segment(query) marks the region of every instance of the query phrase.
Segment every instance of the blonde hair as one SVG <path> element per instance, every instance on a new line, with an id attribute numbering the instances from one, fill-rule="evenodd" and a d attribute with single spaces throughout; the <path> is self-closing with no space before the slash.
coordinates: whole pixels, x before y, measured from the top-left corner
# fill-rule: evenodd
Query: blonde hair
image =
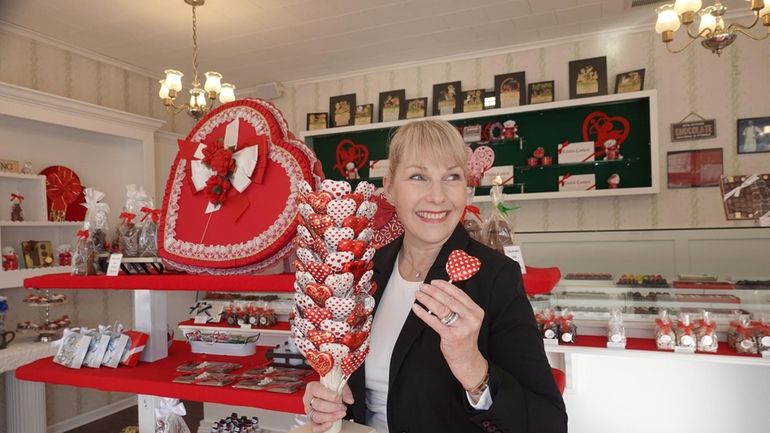
<path id="1" fill-rule="evenodd" d="M 431 160 L 438 161 L 447 159 L 454 162 L 466 172 L 468 157 L 465 144 L 458 130 L 446 121 L 433 119 L 427 119 L 408 123 L 398 128 L 391 138 L 389 145 L 389 173 L 392 178 L 398 166 L 405 160 Z"/>

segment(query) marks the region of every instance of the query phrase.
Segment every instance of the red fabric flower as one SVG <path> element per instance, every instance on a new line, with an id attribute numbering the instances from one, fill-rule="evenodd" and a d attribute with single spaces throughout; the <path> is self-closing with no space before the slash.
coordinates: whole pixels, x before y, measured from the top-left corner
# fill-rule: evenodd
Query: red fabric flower
<path id="1" fill-rule="evenodd" d="M 226 178 L 215 176 L 211 176 L 207 181 L 205 191 L 210 203 L 217 205 L 221 205 L 225 201 L 227 192 L 231 189 L 231 182 Z"/>
<path id="2" fill-rule="evenodd" d="M 228 177 L 235 171 L 235 161 L 233 158 L 233 153 L 228 149 L 220 149 L 212 155 L 209 163 L 209 167 L 216 172 L 219 177 Z"/>

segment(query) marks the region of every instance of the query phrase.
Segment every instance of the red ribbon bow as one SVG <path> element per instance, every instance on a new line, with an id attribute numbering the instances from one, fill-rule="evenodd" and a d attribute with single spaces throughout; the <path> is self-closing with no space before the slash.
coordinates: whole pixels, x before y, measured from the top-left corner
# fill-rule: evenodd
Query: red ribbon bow
<path id="1" fill-rule="evenodd" d="M 377 211 L 374 216 L 373 221 L 373 226 L 375 230 L 378 230 L 388 223 L 396 214 L 396 208 L 386 199 L 380 195 L 374 195 L 370 197 L 377 205 Z"/>
<path id="2" fill-rule="evenodd" d="M 685 323 L 682 321 L 678 321 L 677 326 L 680 331 L 684 334 L 690 335 L 692 334 L 693 324 L 691 323 Z"/>
<path id="3" fill-rule="evenodd" d="M 89 235 L 89 230 L 85 229 L 84 229 L 77 231 L 77 237 L 83 239 L 88 239 Z"/>
<path id="4" fill-rule="evenodd" d="M 464 221 L 466 216 L 469 212 L 474 215 L 480 220 L 481 220 L 480 210 L 477 206 L 471 205 L 467 205 L 464 209 L 461 219 L 461 221 Z"/>
<path id="5" fill-rule="evenodd" d="M 565 186 L 566 182 L 566 180 L 570 178 L 573 175 L 570 173 L 565 173 L 562 177 L 562 178 L 559 182 L 561 186 Z"/>
<path id="6" fill-rule="evenodd" d="M 10 199 L 11 201 L 15 200 L 19 200 L 19 202 L 22 202 L 24 200 L 24 196 L 16 193 L 11 193 L 10 195 Z"/>
<path id="7" fill-rule="evenodd" d="M 660 332 L 666 333 L 670 332 L 671 328 L 671 322 L 667 320 L 665 321 L 659 318 L 657 320 L 656 318 L 656 323 L 657 327 L 662 331 Z"/>
<path id="8" fill-rule="evenodd" d="M 122 212 L 119 216 L 119 218 L 124 221 L 122 221 L 122 224 L 126 225 L 132 222 L 132 221 L 136 216 L 135 214 L 128 212 Z"/>
<path id="9" fill-rule="evenodd" d="M 161 210 L 159 209 L 154 209 L 147 207 L 142 207 L 140 212 L 144 213 L 144 214 L 140 220 L 140 222 L 144 222 L 147 217 L 151 217 L 152 221 L 157 224 L 159 221 Z"/>
<path id="10" fill-rule="evenodd" d="M 69 204 L 74 202 L 83 191 L 83 188 L 79 180 L 71 170 L 60 167 L 57 171 L 47 176 L 46 183 L 46 195 L 51 201 L 51 210 L 66 211 Z"/>

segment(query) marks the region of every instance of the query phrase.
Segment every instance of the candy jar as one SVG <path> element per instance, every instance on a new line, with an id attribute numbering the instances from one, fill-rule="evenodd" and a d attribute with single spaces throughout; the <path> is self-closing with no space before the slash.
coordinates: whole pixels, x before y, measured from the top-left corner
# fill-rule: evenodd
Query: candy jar
<path id="1" fill-rule="evenodd" d="M 7 246 L 2 249 L 2 267 L 4 271 L 10 271 L 18 269 L 18 258 L 13 247 Z"/>
<path id="2" fill-rule="evenodd" d="M 24 199 L 24 196 L 18 193 L 10 193 L 11 209 L 11 221 L 18 222 L 24 221 L 23 210 L 21 206 Z"/>
<path id="3" fill-rule="evenodd" d="M 513 238 L 513 232 L 510 227 L 507 220 L 508 216 L 508 211 L 517 209 L 506 207 L 504 203 L 502 179 L 499 176 L 494 179 L 490 194 L 492 198 L 493 207 L 490 213 L 490 217 L 485 223 L 483 234 L 484 243 L 488 246 L 502 253 L 505 253 L 505 247 L 514 245 Z"/>
<path id="4" fill-rule="evenodd" d="M 475 191 L 475 188 L 471 187 L 467 187 L 467 197 L 465 211 L 464 209 L 462 220 L 463 225 L 470 237 L 477 241 L 482 242 L 482 222 L 479 207 L 472 205 Z"/>
<path id="5" fill-rule="evenodd" d="M 615 344 L 625 344 L 627 340 L 623 321 L 622 312 L 618 309 L 613 309 L 610 313 L 610 317 L 608 323 L 608 342 Z"/>
<path id="6" fill-rule="evenodd" d="M 96 252 L 94 243 L 92 238 L 89 234 L 88 230 L 83 229 L 77 232 L 77 242 L 75 250 L 72 256 L 72 266 L 71 275 L 94 275 L 97 273 Z"/>

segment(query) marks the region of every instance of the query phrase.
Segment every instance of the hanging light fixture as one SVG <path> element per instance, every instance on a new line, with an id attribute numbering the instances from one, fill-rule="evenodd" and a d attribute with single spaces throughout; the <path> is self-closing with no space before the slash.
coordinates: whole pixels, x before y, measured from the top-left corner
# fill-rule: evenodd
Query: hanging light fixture
<path id="1" fill-rule="evenodd" d="M 674 4 L 665 4 L 656 9 L 657 15 L 656 32 L 662 35 L 662 40 L 666 45 L 669 52 L 678 53 L 684 50 L 697 40 L 701 39 L 701 45 L 718 55 L 737 38 L 738 34 L 742 34 L 754 40 L 764 40 L 770 35 L 770 2 L 766 3 L 762 0 L 750 0 L 750 8 L 754 15 L 754 20 L 750 25 L 746 26 L 736 23 L 732 23 L 726 26 L 723 17 L 728 9 L 719 1 L 715 1 L 713 5 L 701 9 L 702 0 L 676 0 Z M 686 26 L 686 36 L 690 39 L 685 45 L 677 49 L 672 49 L 670 45 L 674 38 L 674 34 L 682 25 Z M 760 21 L 766 29 L 764 36 L 756 36 L 748 31 L 755 27 Z M 696 15 L 700 17 L 697 34 L 692 32 L 691 25 L 695 22 Z"/>
<path id="2" fill-rule="evenodd" d="M 176 104 L 176 98 L 182 89 L 182 81 L 183 73 L 174 69 L 165 69 L 165 79 L 159 81 L 160 85 L 159 95 L 168 112 L 175 114 L 183 110 L 187 110 L 188 114 L 197 119 L 206 114 L 214 105 L 217 97 L 222 104 L 235 100 L 234 85 L 227 83 L 222 83 L 222 77 L 220 73 L 211 71 L 205 73 L 206 80 L 202 89 L 198 75 L 197 46 L 197 26 L 196 7 L 204 5 L 205 0 L 183 0 L 192 7 L 193 63 L 193 76 L 192 87 L 189 91 L 190 97 L 188 104 Z"/>

